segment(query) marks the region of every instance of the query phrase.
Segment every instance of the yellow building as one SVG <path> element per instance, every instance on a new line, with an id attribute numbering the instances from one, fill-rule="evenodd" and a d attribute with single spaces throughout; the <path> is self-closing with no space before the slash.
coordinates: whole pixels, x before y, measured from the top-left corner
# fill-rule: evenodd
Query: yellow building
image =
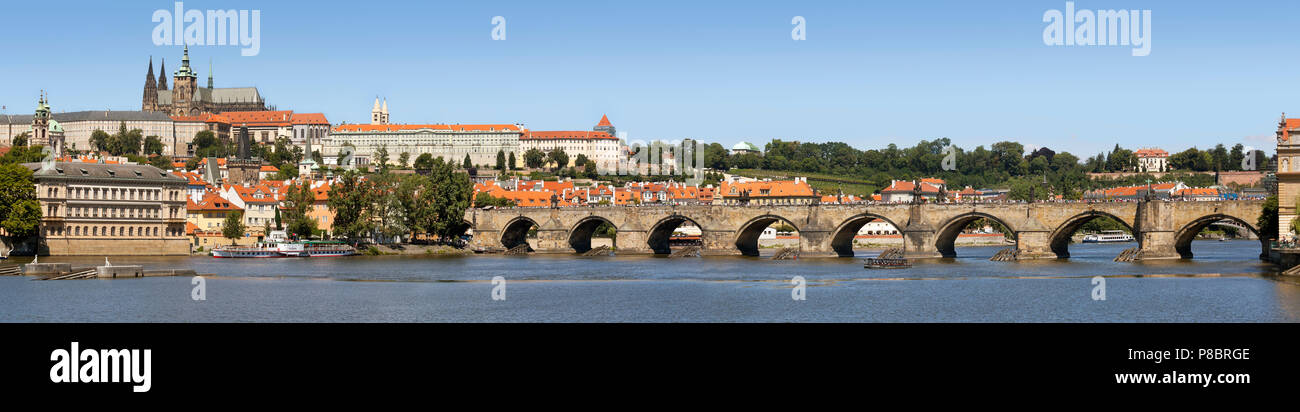
<path id="1" fill-rule="evenodd" d="M 1292 232 L 1291 221 L 1297 217 L 1296 203 L 1300 198 L 1300 119 L 1286 118 L 1284 113 L 1276 131 L 1277 143 L 1277 168 L 1278 218 L 1279 236 L 1285 238 Z"/>

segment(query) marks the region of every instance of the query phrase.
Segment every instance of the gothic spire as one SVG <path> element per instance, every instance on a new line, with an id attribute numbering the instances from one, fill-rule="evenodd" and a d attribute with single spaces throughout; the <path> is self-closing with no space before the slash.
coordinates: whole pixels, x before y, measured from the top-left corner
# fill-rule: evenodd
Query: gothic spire
<path id="1" fill-rule="evenodd" d="M 157 90 L 168 90 L 166 79 L 165 58 L 163 58 L 160 68 L 160 71 L 157 83 Z"/>
<path id="2" fill-rule="evenodd" d="M 214 89 L 213 74 L 212 60 L 210 57 L 209 68 L 208 84 L 207 87 L 209 89 Z"/>
<path id="3" fill-rule="evenodd" d="M 150 57 L 148 69 L 145 86 L 146 94 L 149 90 L 156 89 L 156 83 L 154 77 L 154 73 L 152 63 L 152 58 Z"/>

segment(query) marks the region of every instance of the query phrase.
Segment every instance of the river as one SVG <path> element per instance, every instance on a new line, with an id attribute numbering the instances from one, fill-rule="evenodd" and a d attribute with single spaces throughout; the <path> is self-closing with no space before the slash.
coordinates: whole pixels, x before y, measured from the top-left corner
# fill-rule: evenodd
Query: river
<path id="1" fill-rule="evenodd" d="M 1195 241 L 1195 259 L 1117 264 L 1110 259 L 1133 244 L 1071 245 L 1072 259 L 1010 263 L 986 260 L 1002 247 L 963 247 L 956 259 L 920 261 L 911 269 L 865 270 L 860 259 L 830 258 L 776 261 L 750 257 L 669 258 L 652 256 L 583 257 L 552 255 L 520 256 L 409 257 L 395 256 L 301 259 L 214 259 L 207 257 L 115 257 L 115 264 L 144 264 L 146 269 L 191 268 L 207 275 L 203 300 L 193 300 L 191 277 L 39 281 L 19 276 L 0 276 L 0 321 L 7 322 L 1293 322 L 1300 321 L 1300 282 L 1267 275 L 1269 266 L 1258 260 L 1258 241 Z M 41 262 L 73 262 L 75 266 L 102 264 L 103 258 L 51 257 Z M 1094 300 L 1092 276 L 1105 276 L 1105 300 Z M 795 275 L 808 281 L 803 300 L 791 299 Z M 494 276 L 506 278 L 503 300 L 493 300 Z M 31 258 L 14 258 L 8 263 L 23 263 Z"/>

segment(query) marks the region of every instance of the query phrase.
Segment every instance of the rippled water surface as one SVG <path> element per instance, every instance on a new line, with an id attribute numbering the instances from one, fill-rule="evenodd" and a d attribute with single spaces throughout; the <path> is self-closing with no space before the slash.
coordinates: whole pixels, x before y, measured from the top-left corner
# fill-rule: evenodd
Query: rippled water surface
<path id="1" fill-rule="evenodd" d="M 918 262 L 912 269 L 865 270 L 860 259 L 834 258 L 779 261 L 748 257 L 663 258 L 648 255 L 589 258 L 571 256 L 365 257 L 301 259 L 214 259 L 205 257 L 113 258 L 115 264 L 144 264 L 146 269 L 191 268 L 206 275 L 206 301 L 191 300 L 192 278 L 178 277 L 102 280 L 37 281 L 27 277 L 0 276 L 0 322 L 120 321 L 213 322 L 443 322 L 592 322 L 734 321 L 855 322 L 1001 321 L 1018 322 L 1292 322 L 1300 320 L 1300 283 L 1267 275 L 1270 267 L 1258 260 L 1259 243 L 1255 241 L 1195 242 L 1196 259 L 1138 263 L 1115 263 L 1110 260 L 1129 245 L 1071 245 L 1072 259 L 1013 263 L 987 261 L 1000 247 L 958 248 L 959 258 Z M 1092 300 L 1092 276 L 1106 277 L 1106 301 Z M 806 301 L 791 299 L 793 276 L 807 279 Z M 494 276 L 506 278 L 506 300 L 491 300 Z M 42 258 L 42 262 L 63 261 L 81 265 L 103 264 L 102 258 Z"/>

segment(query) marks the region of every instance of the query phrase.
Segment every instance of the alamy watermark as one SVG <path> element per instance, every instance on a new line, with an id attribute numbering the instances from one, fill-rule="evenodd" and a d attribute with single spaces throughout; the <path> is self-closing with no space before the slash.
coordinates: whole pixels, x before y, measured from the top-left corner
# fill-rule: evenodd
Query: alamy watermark
<path id="1" fill-rule="evenodd" d="M 1043 43 L 1050 46 L 1132 46 L 1131 56 L 1146 56 L 1150 54 L 1152 38 L 1152 10 L 1076 10 L 1074 1 L 1067 1 L 1064 12 L 1057 9 L 1047 10 L 1043 15 L 1042 21 L 1047 24 L 1042 35 Z"/>
<path id="2" fill-rule="evenodd" d="M 153 29 L 152 38 L 154 46 L 175 45 L 200 45 L 215 46 L 219 45 L 242 46 L 241 56 L 257 56 L 260 52 L 260 10 L 185 10 L 181 1 L 174 4 L 174 12 L 160 8 L 152 13 L 152 21 L 159 24 Z"/>

